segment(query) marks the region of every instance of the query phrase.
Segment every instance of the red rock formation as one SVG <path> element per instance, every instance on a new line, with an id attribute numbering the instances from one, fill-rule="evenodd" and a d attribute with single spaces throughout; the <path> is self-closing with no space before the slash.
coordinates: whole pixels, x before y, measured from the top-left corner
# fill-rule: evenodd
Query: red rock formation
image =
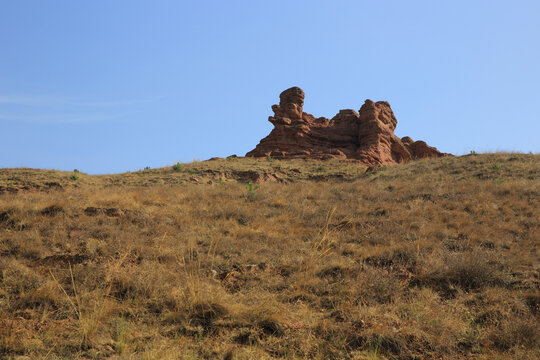
<path id="1" fill-rule="evenodd" d="M 367 99 L 357 114 L 355 110 L 340 110 L 338 114 L 330 120 L 323 117 L 317 118 L 310 114 L 303 112 L 304 93 L 298 86 L 286 90 L 280 94 L 280 104 L 271 106 L 275 116 L 269 116 L 269 120 L 275 127 L 266 138 L 262 139 L 255 149 L 245 155 L 251 157 L 293 158 L 297 157 L 323 159 L 337 158 L 348 159 L 357 159 L 368 165 L 377 165 L 401 163 L 420 158 L 431 157 L 439 157 L 447 155 L 421 141 L 414 142 L 411 138 L 405 137 L 401 139 L 394 134 L 397 122 L 389 104 L 383 101 L 375 102 Z"/>

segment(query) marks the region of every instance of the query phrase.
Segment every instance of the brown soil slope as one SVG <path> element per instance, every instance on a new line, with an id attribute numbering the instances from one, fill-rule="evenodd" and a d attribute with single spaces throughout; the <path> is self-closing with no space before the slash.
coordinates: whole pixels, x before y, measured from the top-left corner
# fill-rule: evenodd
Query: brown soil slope
<path id="1" fill-rule="evenodd" d="M 419 160 L 408 164 L 370 169 L 349 161 L 235 159 L 190 163 L 175 167 L 104 176 L 26 169 L 0 169 L 0 291 L 0 358 L 146 359 L 537 359 L 540 354 L 540 250 L 540 155 L 492 154 Z"/>

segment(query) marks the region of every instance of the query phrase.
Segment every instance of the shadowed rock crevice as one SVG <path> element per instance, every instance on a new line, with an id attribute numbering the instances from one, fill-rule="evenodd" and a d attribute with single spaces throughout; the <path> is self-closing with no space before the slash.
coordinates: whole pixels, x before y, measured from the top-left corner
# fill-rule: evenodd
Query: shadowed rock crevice
<path id="1" fill-rule="evenodd" d="M 356 159 L 368 165 L 377 165 L 403 163 L 416 159 L 430 157 L 439 157 L 450 155 L 439 152 L 436 148 L 428 146 L 424 141 L 414 141 L 409 137 L 399 138 L 394 133 L 397 123 L 396 118 L 388 102 L 383 101 L 375 102 L 367 99 L 358 112 L 351 109 L 342 110 L 330 120 L 323 117 L 317 118 L 310 114 L 303 112 L 303 106 L 305 95 L 302 89 L 295 87 L 286 90 L 280 94 L 280 104 L 271 106 L 275 116 L 269 116 L 269 120 L 275 127 L 266 138 L 262 139 L 255 149 L 247 153 L 246 156 L 253 157 L 293 158 L 297 157 L 321 159 L 341 158 L 346 159 Z"/>

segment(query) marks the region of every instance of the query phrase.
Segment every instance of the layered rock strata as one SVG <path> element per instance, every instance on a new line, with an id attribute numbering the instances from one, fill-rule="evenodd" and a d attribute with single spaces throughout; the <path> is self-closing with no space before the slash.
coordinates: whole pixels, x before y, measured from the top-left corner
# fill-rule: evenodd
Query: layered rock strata
<path id="1" fill-rule="evenodd" d="M 269 116 L 269 120 L 275 127 L 268 136 L 261 140 L 255 149 L 247 153 L 246 156 L 253 157 L 292 158 L 298 157 L 303 158 L 329 159 L 333 158 L 346 159 L 356 159 L 367 165 L 387 165 L 407 162 L 411 160 L 428 157 L 441 157 L 449 154 L 440 153 L 436 148 L 428 146 L 424 141 L 414 141 L 409 137 L 398 138 L 394 133 L 397 123 L 396 118 L 388 102 L 383 101 L 375 102 L 367 99 L 358 112 L 350 109 L 342 110 L 330 120 L 323 117 L 317 118 L 310 114 L 303 112 L 305 93 L 298 87 L 293 87 L 284 91 L 280 95 L 280 104 L 271 106 L 275 116 Z"/>

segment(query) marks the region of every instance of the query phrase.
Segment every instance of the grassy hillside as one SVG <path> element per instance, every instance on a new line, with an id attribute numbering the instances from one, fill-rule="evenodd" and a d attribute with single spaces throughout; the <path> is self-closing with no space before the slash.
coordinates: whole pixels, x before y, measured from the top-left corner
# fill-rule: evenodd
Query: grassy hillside
<path id="1" fill-rule="evenodd" d="M 317 161 L 232 158 L 193 163 L 116 175 L 92 176 L 76 172 L 23 169 L 0 169 L 0 358 L 89 359 L 269 359 L 273 358 L 308 359 L 539 359 L 540 353 L 540 155 L 510 154 L 487 154 L 425 160 L 393 167 L 370 169 L 351 161 Z"/>

